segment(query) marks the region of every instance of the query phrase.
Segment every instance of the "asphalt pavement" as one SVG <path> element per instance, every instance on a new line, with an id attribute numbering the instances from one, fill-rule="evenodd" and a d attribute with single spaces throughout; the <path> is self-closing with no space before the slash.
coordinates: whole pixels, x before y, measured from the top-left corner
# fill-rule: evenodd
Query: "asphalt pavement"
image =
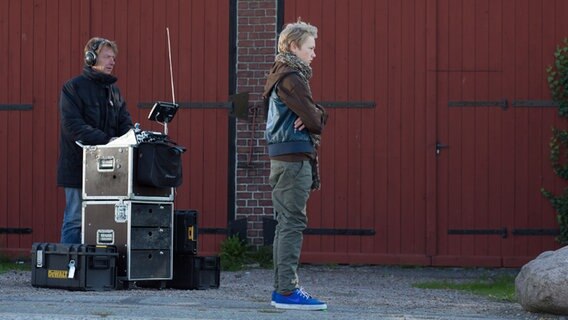
<path id="1" fill-rule="evenodd" d="M 0 319 L 216 319 L 253 320 L 276 319 L 336 319 L 345 320 L 370 319 L 566 319 L 558 316 L 527 313 L 515 302 L 502 301 L 453 290 L 419 289 L 412 285 L 422 281 L 441 280 L 462 280 L 485 278 L 505 273 L 514 274 L 516 270 L 413 268 L 370 266 L 355 267 L 345 266 L 303 266 L 299 272 L 301 281 L 308 291 L 328 303 L 328 311 L 309 311 L 279 310 L 270 306 L 272 271 L 264 269 L 253 269 L 235 272 L 221 272 L 221 284 L 218 289 L 198 290 L 155 289 L 133 287 L 128 290 L 93 291 L 72 291 L 61 289 L 39 288 L 31 286 L 31 271 L 10 272 L 0 275 Z"/>

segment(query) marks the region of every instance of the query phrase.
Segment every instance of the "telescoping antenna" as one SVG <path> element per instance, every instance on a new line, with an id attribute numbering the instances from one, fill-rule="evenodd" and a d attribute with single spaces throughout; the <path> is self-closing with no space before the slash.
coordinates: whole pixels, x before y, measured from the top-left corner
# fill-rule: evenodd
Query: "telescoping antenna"
<path id="1" fill-rule="evenodd" d="M 169 66 L 170 72 L 171 87 L 172 93 L 172 101 L 174 105 L 175 103 L 175 92 L 174 87 L 173 70 L 172 65 L 171 46 L 169 29 L 167 26 L 166 28 L 168 44 L 168 46 Z"/>
<path id="2" fill-rule="evenodd" d="M 164 134 L 167 135 L 168 133 L 168 124 L 173 118 L 179 106 L 175 101 L 175 95 L 173 75 L 172 61 L 171 52 L 171 46 L 169 29 L 170 28 L 166 27 L 168 46 L 169 67 L 172 95 L 172 102 L 156 102 L 153 107 L 147 119 L 158 122 L 163 123 L 164 127 Z"/>

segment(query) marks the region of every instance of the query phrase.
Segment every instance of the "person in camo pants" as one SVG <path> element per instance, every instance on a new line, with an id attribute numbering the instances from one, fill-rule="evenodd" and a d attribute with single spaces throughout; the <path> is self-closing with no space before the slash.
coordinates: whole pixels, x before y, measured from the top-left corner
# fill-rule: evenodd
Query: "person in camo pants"
<path id="1" fill-rule="evenodd" d="M 326 304 L 313 297 L 300 287 L 297 272 L 303 239 L 302 231 L 307 227 L 306 205 L 311 191 L 320 189 L 317 151 L 320 141 L 320 137 L 327 119 L 327 113 L 322 107 L 314 103 L 309 84 L 312 73 L 310 65 L 315 56 L 315 41 L 317 37 L 317 28 L 310 24 L 299 21 L 287 25 L 281 33 L 278 42 L 278 53 L 268 76 L 263 95 L 267 112 L 267 121 L 265 134 L 271 166 L 269 181 L 272 188 L 272 199 L 277 221 L 273 245 L 274 271 L 274 290 L 271 303 L 275 308 L 309 310 L 323 310 L 327 308 Z"/>

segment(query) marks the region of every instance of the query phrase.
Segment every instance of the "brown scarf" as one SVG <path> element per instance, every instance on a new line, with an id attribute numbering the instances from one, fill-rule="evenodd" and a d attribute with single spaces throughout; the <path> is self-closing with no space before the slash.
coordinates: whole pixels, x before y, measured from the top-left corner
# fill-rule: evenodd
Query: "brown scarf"
<path id="1" fill-rule="evenodd" d="M 294 54 L 286 52 L 284 53 L 280 53 L 276 56 L 275 61 L 285 64 L 296 71 L 297 71 L 300 77 L 306 85 L 311 95 L 311 90 L 309 84 L 309 80 L 312 76 L 312 68 Z M 312 142 L 314 146 L 315 152 L 314 158 L 310 161 L 312 169 L 312 184 L 311 189 L 312 191 L 321 189 L 321 181 L 319 171 L 319 167 L 318 150 L 321 140 L 321 136 L 317 134 L 310 133 L 310 137 Z"/>
<path id="2" fill-rule="evenodd" d="M 280 53 L 276 56 L 275 61 L 285 64 L 293 69 L 298 72 L 301 78 L 306 84 L 309 89 L 309 80 L 312 76 L 312 68 L 294 54 L 286 52 L 284 53 Z"/>

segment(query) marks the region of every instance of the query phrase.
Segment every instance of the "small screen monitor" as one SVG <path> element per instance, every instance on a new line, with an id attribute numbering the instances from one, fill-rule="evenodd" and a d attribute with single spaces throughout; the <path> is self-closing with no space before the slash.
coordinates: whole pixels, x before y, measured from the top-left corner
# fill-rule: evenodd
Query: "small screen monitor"
<path id="1" fill-rule="evenodd" d="M 148 116 L 148 120 L 164 123 L 168 123 L 172 121 L 176 113 L 179 108 L 178 104 L 170 102 L 159 102 L 161 101 L 155 103 L 150 112 Z"/>

